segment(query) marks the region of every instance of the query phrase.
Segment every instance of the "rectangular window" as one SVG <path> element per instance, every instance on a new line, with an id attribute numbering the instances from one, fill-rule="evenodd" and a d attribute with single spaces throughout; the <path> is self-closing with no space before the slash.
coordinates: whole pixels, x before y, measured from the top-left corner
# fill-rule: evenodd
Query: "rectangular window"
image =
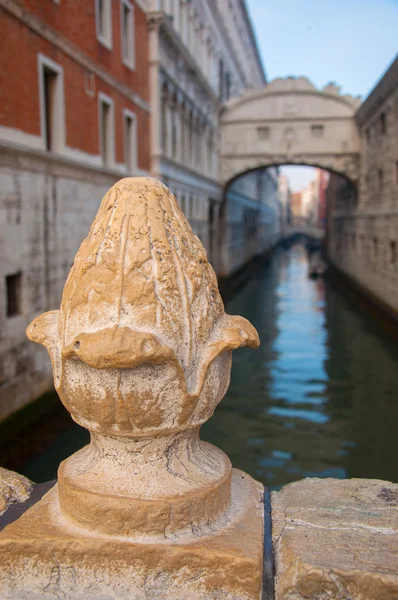
<path id="1" fill-rule="evenodd" d="M 219 62 L 219 99 L 222 103 L 224 100 L 224 65 L 222 59 L 220 59 Z"/>
<path id="2" fill-rule="evenodd" d="M 123 63 L 130 68 L 133 69 L 135 60 L 134 51 L 134 30 L 133 7 L 129 1 L 130 0 L 121 0 L 121 34 L 122 56 Z"/>
<path id="3" fill-rule="evenodd" d="M 97 38 L 106 48 L 111 49 L 112 47 L 112 0 L 96 0 L 96 26 Z"/>
<path id="4" fill-rule="evenodd" d="M 390 240 L 389 249 L 390 249 L 389 258 L 390 263 L 392 266 L 396 265 L 397 259 L 397 244 L 395 240 Z"/>
<path id="5" fill-rule="evenodd" d="M 258 127 L 257 129 L 258 139 L 261 140 L 266 140 L 270 138 L 270 128 L 268 127 Z"/>
<path id="6" fill-rule="evenodd" d="M 312 137 L 316 138 L 320 138 L 323 137 L 324 133 L 324 125 L 320 124 L 314 124 L 316 125 L 311 125 L 311 131 Z"/>
<path id="7" fill-rule="evenodd" d="M 379 239 L 375 238 L 373 240 L 373 260 L 375 260 L 376 262 L 378 255 L 378 240 Z"/>
<path id="8" fill-rule="evenodd" d="M 110 167 L 114 166 L 114 124 L 113 105 L 113 101 L 103 94 L 99 94 L 99 122 L 100 144 L 100 151 L 103 165 Z"/>
<path id="9" fill-rule="evenodd" d="M 226 101 L 228 101 L 230 99 L 231 95 L 231 76 L 229 72 L 227 72 L 226 75 Z"/>
<path id="10" fill-rule="evenodd" d="M 383 191 L 384 183 L 384 178 L 383 171 L 382 169 L 378 169 L 378 183 L 379 191 Z"/>
<path id="11" fill-rule="evenodd" d="M 43 55 L 38 53 L 39 86 L 42 133 L 45 151 L 61 153 L 64 146 L 64 128 L 65 130 L 64 115 L 63 80 L 63 71 L 61 67 Z"/>
<path id="12" fill-rule="evenodd" d="M 137 166 L 137 146 L 136 123 L 136 118 L 135 114 L 125 109 L 124 114 L 124 156 L 126 168 L 128 173 L 132 175 L 136 172 Z"/>
<path id="13" fill-rule="evenodd" d="M 45 146 L 47 151 L 54 151 L 54 140 L 56 123 L 54 118 L 55 108 L 55 99 L 56 81 L 58 76 L 59 75 L 44 65 L 43 70 L 44 105 L 45 123 Z"/>
<path id="14" fill-rule="evenodd" d="M 6 314 L 8 318 L 15 316 L 20 315 L 22 310 L 21 294 L 22 292 L 22 272 L 17 272 L 17 273 L 6 276 L 6 293 L 7 297 L 6 308 Z"/>
<path id="15" fill-rule="evenodd" d="M 386 116 L 384 112 L 380 114 L 380 132 L 383 136 L 386 132 Z"/>

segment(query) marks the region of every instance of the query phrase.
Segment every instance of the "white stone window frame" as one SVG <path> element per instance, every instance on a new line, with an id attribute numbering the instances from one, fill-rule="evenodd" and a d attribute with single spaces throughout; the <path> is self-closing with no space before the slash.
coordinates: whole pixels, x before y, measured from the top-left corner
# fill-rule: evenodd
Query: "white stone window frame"
<path id="1" fill-rule="evenodd" d="M 135 22 L 134 7 L 132 3 L 128 0 L 120 0 L 120 23 L 121 33 L 120 37 L 121 45 L 121 52 L 122 60 L 123 64 L 131 70 L 135 70 Z M 127 40 L 128 55 L 126 58 L 124 55 L 124 7 L 128 8 L 129 14 L 129 20 L 127 28 L 128 28 L 129 32 Z"/>
<path id="2" fill-rule="evenodd" d="M 123 111 L 123 130 L 124 152 L 124 157 L 126 168 L 127 173 L 133 175 L 137 174 L 138 168 L 138 147 L 137 124 L 137 114 L 130 110 L 125 108 Z M 133 123 L 133 128 L 130 140 L 127 139 L 128 129 L 127 125 L 128 119 L 131 119 Z M 131 164 L 129 166 L 126 161 L 126 147 L 128 143 L 130 147 L 130 160 Z"/>
<path id="3" fill-rule="evenodd" d="M 115 167 L 115 117 L 114 102 L 112 98 L 105 93 L 99 92 L 98 95 L 98 116 L 99 138 L 99 145 L 101 160 L 103 156 L 103 146 L 104 142 L 102 132 L 102 118 L 103 105 L 106 104 L 109 108 L 110 112 L 109 125 L 109 137 L 107 149 L 108 158 L 102 161 L 102 166 L 111 169 Z"/>
<path id="4" fill-rule="evenodd" d="M 45 99 L 44 74 L 44 69 L 47 68 L 57 74 L 57 80 L 55 94 L 55 105 L 52 117 L 54 122 L 53 126 L 54 138 L 53 149 L 48 151 L 60 154 L 64 152 L 65 148 L 65 108 L 64 85 L 64 79 L 63 68 L 57 63 L 41 53 L 38 53 L 38 79 L 41 129 L 42 146 L 45 151 L 47 134 Z"/>
<path id="5" fill-rule="evenodd" d="M 101 31 L 100 16 L 99 4 L 100 0 L 95 0 L 95 10 L 96 32 L 96 36 L 98 41 L 105 47 L 109 50 L 112 50 L 112 0 L 102 0 L 104 9 L 104 22 L 106 30 L 104 33 Z"/>

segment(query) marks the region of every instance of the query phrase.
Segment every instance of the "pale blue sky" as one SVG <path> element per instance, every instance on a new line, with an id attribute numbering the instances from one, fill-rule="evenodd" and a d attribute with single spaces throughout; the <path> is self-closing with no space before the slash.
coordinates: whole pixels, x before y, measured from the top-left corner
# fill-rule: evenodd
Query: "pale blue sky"
<path id="1" fill-rule="evenodd" d="M 322 87 L 331 80 L 342 86 L 342 92 L 361 96 L 365 98 L 391 63 L 398 51 L 398 0 L 246 0 L 255 30 L 268 81 L 278 77 L 306 75 L 317 87 Z M 287 168 L 293 189 L 299 189 L 308 183 L 310 176 L 307 168 Z"/>

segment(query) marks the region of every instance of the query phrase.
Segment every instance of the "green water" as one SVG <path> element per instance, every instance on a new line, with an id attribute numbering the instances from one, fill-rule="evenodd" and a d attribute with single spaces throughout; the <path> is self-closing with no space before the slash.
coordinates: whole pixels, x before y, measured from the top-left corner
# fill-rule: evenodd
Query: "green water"
<path id="1" fill-rule="evenodd" d="M 307 279 L 307 254 L 301 246 L 277 251 L 270 262 L 226 305 L 227 313 L 245 315 L 260 333 L 261 345 L 259 350 L 243 349 L 235 352 L 229 391 L 212 418 L 202 429 L 201 437 L 217 445 L 228 454 L 234 466 L 244 470 L 273 489 L 303 477 L 364 477 L 398 481 L 397 425 L 398 421 L 398 352 L 394 338 L 383 330 L 377 322 L 328 281 Z M 57 437 L 47 449 L 27 462 L 21 470 L 35 481 L 43 481 L 54 478 L 60 461 L 88 441 L 88 434 L 75 424 Z"/>

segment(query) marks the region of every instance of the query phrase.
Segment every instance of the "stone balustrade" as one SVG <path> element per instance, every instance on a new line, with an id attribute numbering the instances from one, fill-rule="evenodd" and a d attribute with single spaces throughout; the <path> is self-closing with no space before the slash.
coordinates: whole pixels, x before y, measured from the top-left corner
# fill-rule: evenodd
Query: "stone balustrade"
<path id="1" fill-rule="evenodd" d="M 264 538 L 271 534 L 264 518 L 263 487 L 246 474 L 234 469 L 224 452 L 200 440 L 199 427 L 210 418 L 229 385 L 232 350 L 242 346 L 258 347 L 258 333 L 244 318 L 225 314 L 215 275 L 204 250 L 166 186 L 150 178 L 122 179 L 106 194 L 87 238 L 82 243 L 65 285 L 60 309 L 38 316 L 27 329 L 28 338 L 45 346 L 51 357 L 55 389 L 74 420 L 91 432 L 91 443 L 61 463 L 56 485 L 0 533 L 0 599 L 36 600 L 50 598 L 156 600 L 256 600 L 273 597 L 272 586 L 264 587 Z M 398 486 L 385 482 L 361 480 L 342 481 L 309 479 L 288 486 L 272 497 L 276 599 L 398 598 Z M 23 502 L 30 493 L 31 483 L 0 469 L 0 495 L 4 511 L 11 502 Z"/>

